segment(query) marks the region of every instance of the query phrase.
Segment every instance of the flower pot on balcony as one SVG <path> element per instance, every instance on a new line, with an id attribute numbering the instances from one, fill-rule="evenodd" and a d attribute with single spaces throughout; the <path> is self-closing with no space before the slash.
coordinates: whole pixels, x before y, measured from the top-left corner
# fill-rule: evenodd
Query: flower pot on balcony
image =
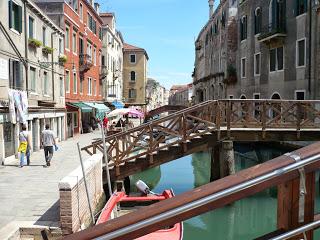
<path id="1" fill-rule="evenodd" d="M 61 66 L 63 66 L 67 61 L 67 57 L 65 55 L 61 55 L 61 57 L 60 55 L 58 61 Z"/>
<path id="2" fill-rule="evenodd" d="M 33 48 L 38 48 L 42 46 L 42 45 L 41 41 L 37 40 L 38 39 L 29 38 L 28 41 L 28 45 Z"/>
<path id="3" fill-rule="evenodd" d="M 46 55 L 54 53 L 53 52 L 53 48 L 46 46 L 45 45 L 42 49 L 43 54 L 47 54 Z"/>

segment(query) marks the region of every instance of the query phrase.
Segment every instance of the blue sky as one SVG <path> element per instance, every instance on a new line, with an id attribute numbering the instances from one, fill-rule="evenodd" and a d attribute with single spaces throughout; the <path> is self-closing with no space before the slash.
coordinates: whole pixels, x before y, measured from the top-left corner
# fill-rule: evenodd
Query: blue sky
<path id="1" fill-rule="evenodd" d="M 126 42 L 146 49 L 150 59 L 148 63 L 148 76 L 157 80 L 168 89 L 175 84 L 179 84 L 190 83 L 192 80 L 191 75 L 194 65 L 194 40 L 208 19 L 208 0 L 108 0 L 99 0 L 102 11 L 115 12 L 117 28 L 121 31 Z"/>

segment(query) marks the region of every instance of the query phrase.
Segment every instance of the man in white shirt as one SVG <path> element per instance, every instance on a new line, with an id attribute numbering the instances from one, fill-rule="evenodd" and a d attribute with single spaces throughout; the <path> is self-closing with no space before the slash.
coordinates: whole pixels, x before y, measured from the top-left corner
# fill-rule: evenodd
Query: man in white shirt
<path id="1" fill-rule="evenodd" d="M 46 124 L 45 126 L 45 130 L 42 131 L 41 138 L 41 142 L 44 149 L 46 164 L 48 166 L 50 166 L 50 162 L 53 156 L 54 146 L 56 151 L 57 149 L 55 136 L 52 130 L 50 130 L 49 124 Z"/>

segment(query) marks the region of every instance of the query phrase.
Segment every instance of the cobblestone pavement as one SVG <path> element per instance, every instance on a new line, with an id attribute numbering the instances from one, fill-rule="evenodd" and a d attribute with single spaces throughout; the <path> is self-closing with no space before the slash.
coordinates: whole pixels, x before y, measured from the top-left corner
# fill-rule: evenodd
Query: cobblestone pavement
<path id="1" fill-rule="evenodd" d="M 91 143 L 92 139 L 100 137 L 100 130 L 96 130 L 95 132 L 78 136 L 59 143 L 59 150 L 55 152 L 49 168 L 44 167 L 45 163 L 43 151 L 39 151 L 32 154 L 30 166 L 26 166 L 22 168 L 18 168 L 18 160 L 8 165 L 0 166 L 0 239 L 2 234 L 5 233 L 9 226 L 10 222 L 26 222 L 30 223 L 35 222 L 35 225 L 41 225 L 54 227 L 58 227 L 59 215 L 59 198 L 58 183 L 63 177 L 67 175 L 73 170 L 80 165 L 76 142 L 80 142 L 81 147 Z M 82 151 L 82 155 L 85 159 L 89 156 Z"/>

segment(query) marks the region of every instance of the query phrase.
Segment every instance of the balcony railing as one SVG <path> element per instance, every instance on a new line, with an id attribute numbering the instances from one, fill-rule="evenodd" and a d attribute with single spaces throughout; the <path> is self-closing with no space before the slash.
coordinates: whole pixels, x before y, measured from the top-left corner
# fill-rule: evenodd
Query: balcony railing
<path id="1" fill-rule="evenodd" d="M 263 41 L 268 41 L 275 38 L 284 37 L 286 36 L 286 29 L 285 22 L 283 21 L 277 24 L 270 24 L 263 26 L 261 30 L 261 34 L 258 38 L 258 40 Z"/>
<path id="2" fill-rule="evenodd" d="M 80 54 L 79 57 L 80 72 L 86 72 L 93 66 L 91 56 L 87 54 Z"/>

